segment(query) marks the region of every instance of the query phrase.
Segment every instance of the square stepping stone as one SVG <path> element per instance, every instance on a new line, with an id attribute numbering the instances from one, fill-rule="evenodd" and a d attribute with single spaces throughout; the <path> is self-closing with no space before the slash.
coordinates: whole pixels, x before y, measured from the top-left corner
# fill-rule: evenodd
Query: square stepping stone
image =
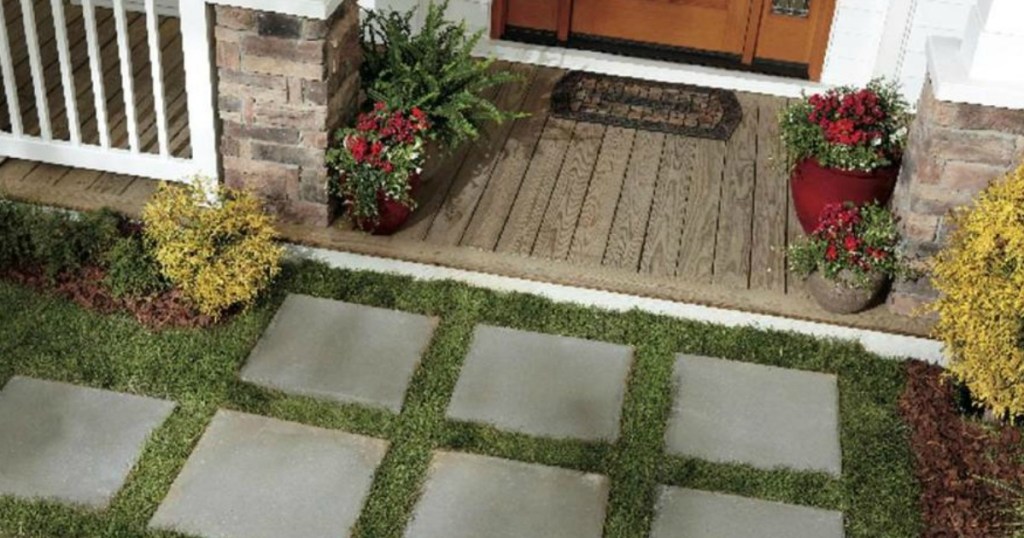
<path id="1" fill-rule="evenodd" d="M 263 417 L 222 410 L 217 413 L 150 523 L 151 528 L 177 531 L 207 538 L 334 538 L 348 536 L 361 511 L 375 472 L 388 447 L 385 441 Z"/>
<path id="2" fill-rule="evenodd" d="M 452 419 L 487 423 L 506 430 L 547 437 L 613 441 L 617 438 L 627 379 L 633 356 L 632 348 L 608 343 L 486 326 L 478 326 L 448 409 L 448 416 Z"/>
<path id="3" fill-rule="evenodd" d="M 662 487 L 650 538 L 844 538 L 843 514 L 839 512 L 753 499 L 718 493 L 671 487 Z"/>
<path id="4" fill-rule="evenodd" d="M 409 382 L 431 340 L 437 319 L 402 312 L 301 295 L 289 295 L 282 305 L 251 354 L 240 375 L 245 381 L 293 394 L 380 407 L 396 412 L 400 412 Z"/>
<path id="5" fill-rule="evenodd" d="M 667 449 L 670 453 L 726 463 L 741 463 L 767 469 L 785 467 L 805 471 L 818 471 L 840 476 L 841 468 L 837 379 L 834 375 L 787 369 L 742 362 L 679 354 L 675 364 L 674 375 L 677 391 L 666 435 Z"/>
<path id="6" fill-rule="evenodd" d="M 430 465 L 425 489 L 405 534 L 405 538 L 522 538 L 526 537 L 601 538 L 610 481 L 604 476 L 471 454 L 436 452 Z"/>
<path id="7" fill-rule="evenodd" d="M 96 508 L 105 508 L 124 484 L 131 470 L 139 458 L 149 435 L 168 418 L 176 405 L 172 402 L 55 382 L 14 376 L 0 392 L 0 495 L 12 495 L 24 498 L 50 500 Z"/>

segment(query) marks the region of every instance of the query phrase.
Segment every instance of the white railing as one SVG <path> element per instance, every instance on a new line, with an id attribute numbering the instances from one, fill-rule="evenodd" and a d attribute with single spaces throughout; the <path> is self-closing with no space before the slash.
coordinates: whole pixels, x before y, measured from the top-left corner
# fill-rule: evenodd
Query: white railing
<path id="1" fill-rule="evenodd" d="M 168 0 L 80 0 L 88 58 L 89 79 L 94 99 L 92 110 L 97 136 L 86 139 L 83 135 L 75 68 L 70 50 L 64 0 L 49 0 L 63 97 L 63 111 L 57 111 L 58 126 L 67 125 L 66 138 L 55 136 L 45 74 L 50 58 L 43 58 L 34 9 L 35 0 L 20 0 L 33 102 L 22 106 L 7 16 L 0 3 L 0 64 L 9 128 L 0 131 L 0 157 L 10 157 L 173 181 L 184 180 L 194 175 L 217 176 L 218 168 L 212 62 L 212 41 L 210 33 L 210 11 L 205 0 L 180 0 L 176 10 L 179 16 L 191 157 L 173 156 L 171 149 L 159 16 L 168 14 Z M 127 12 L 141 8 L 146 15 L 145 29 L 149 52 L 148 60 L 152 85 L 153 127 L 158 135 L 154 153 L 145 152 L 141 146 L 133 61 Z M 116 147 L 112 138 L 101 42 L 111 41 L 97 30 L 97 6 L 113 9 L 120 74 L 120 100 L 127 137 L 127 147 Z M 33 111 L 38 123 L 28 130 L 23 111 Z"/>

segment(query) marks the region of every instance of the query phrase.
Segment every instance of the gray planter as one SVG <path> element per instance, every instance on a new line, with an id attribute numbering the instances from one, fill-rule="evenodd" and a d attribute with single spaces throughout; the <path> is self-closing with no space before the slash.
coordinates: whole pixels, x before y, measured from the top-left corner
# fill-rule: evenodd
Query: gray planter
<path id="1" fill-rule="evenodd" d="M 818 272 L 812 273 L 808 278 L 807 283 L 812 295 L 820 306 L 827 311 L 838 314 L 853 314 L 861 312 L 872 306 L 879 300 L 889 281 L 889 276 L 884 274 L 872 274 L 865 286 L 857 286 L 851 274 L 845 270 L 839 274 L 837 279 L 827 279 Z"/>

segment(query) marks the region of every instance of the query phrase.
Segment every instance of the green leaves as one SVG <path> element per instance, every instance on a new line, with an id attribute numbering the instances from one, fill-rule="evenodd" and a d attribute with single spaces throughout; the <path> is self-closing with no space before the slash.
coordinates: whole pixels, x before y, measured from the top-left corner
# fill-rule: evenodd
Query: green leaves
<path id="1" fill-rule="evenodd" d="M 390 108 L 407 110 L 417 106 L 426 111 L 433 126 L 432 137 L 449 149 L 480 136 L 481 125 L 490 121 L 500 122 L 520 116 L 514 112 L 501 110 L 481 95 L 483 90 L 520 79 L 516 74 L 493 70 L 494 60 L 473 57 L 473 51 L 483 36 L 482 32 L 470 33 L 464 21 L 456 23 L 444 18 L 449 3 L 445 0 L 437 5 L 431 1 L 419 32 L 415 30 L 416 9 L 403 12 L 392 10 L 367 12 L 363 24 L 364 39 L 363 43 L 364 61 L 362 75 L 368 96 L 373 100 L 386 102 Z"/>

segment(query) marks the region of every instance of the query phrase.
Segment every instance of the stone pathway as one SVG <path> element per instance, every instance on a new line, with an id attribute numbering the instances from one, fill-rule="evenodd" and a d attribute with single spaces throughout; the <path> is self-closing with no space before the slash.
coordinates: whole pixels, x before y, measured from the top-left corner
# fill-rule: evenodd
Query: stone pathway
<path id="1" fill-rule="evenodd" d="M 388 450 L 386 441 L 222 409 L 213 419 L 149 524 L 155 529 L 177 530 L 205 538 L 311 538 L 347 536 L 359 516 L 377 468 Z M 679 354 L 674 367 L 675 397 L 665 439 L 667 453 L 725 463 L 841 474 L 837 380 L 834 376 Z M 495 327 L 477 326 L 447 411 L 448 419 L 486 424 L 501 430 L 542 437 L 614 442 L 619 436 L 619 424 L 634 352 L 631 347 Z M 146 437 L 170 415 L 174 403 L 17 377 L 0 392 L 0 493 L 102 507 L 117 493 L 140 454 Z M 400 411 L 409 382 L 432 338 L 437 319 L 300 295 L 288 296 L 240 373 L 244 380 L 292 394 Z M 610 484 L 607 477 L 552 467 L 455 452 L 435 452 L 423 490 L 405 534 L 406 538 L 518 538 L 522 537 L 601 538 Z M 674 487 L 661 487 L 651 538 L 842 538 L 842 513 Z"/>
<path id="2" fill-rule="evenodd" d="M 241 374 L 243 380 L 293 394 L 330 399 L 335 401 L 381 407 L 398 413 L 401 409 L 407 387 L 423 353 L 429 344 L 437 321 L 423 316 L 300 295 L 289 295 L 250 356 Z"/>
<path id="3" fill-rule="evenodd" d="M 388 445 L 384 441 L 262 417 L 222 410 L 218 412 L 150 523 L 153 528 L 171 530 L 212 538 L 335 538 L 348 535 L 348 530 L 355 524 L 372 481 L 373 473 L 385 454 Z"/>
<path id="4" fill-rule="evenodd" d="M 627 378 L 633 357 L 632 349 L 625 346 L 480 325 L 474 332 L 473 340 L 448 409 L 448 418 L 492 424 L 503 430 L 547 437 L 613 441 L 618 438 L 620 418 Z"/>
<path id="5" fill-rule="evenodd" d="M 678 355 L 674 370 L 674 381 L 678 389 L 666 435 L 667 451 L 671 453 L 726 463 L 742 463 L 765 469 L 784 467 L 800 470 L 827 472 L 835 476 L 841 475 L 841 454 L 839 442 L 838 390 L 836 376 L 698 356 Z"/>
<path id="6" fill-rule="evenodd" d="M 57 501 L 96 508 L 107 507 L 140 457 L 144 444 L 149 435 L 169 417 L 176 405 L 170 402 L 59 383 L 14 376 L 0 392 L 0 495 L 13 495 L 25 498 Z"/>
<path id="7" fill-rule="evenodd" d="M 604 522 L 610 481 L 603 476 L 470 454 L 436 452 L 431 462 L 425 490 L 406 533 L 405 538 L 522 538 L 527 537 L 600 538 Z"/>

